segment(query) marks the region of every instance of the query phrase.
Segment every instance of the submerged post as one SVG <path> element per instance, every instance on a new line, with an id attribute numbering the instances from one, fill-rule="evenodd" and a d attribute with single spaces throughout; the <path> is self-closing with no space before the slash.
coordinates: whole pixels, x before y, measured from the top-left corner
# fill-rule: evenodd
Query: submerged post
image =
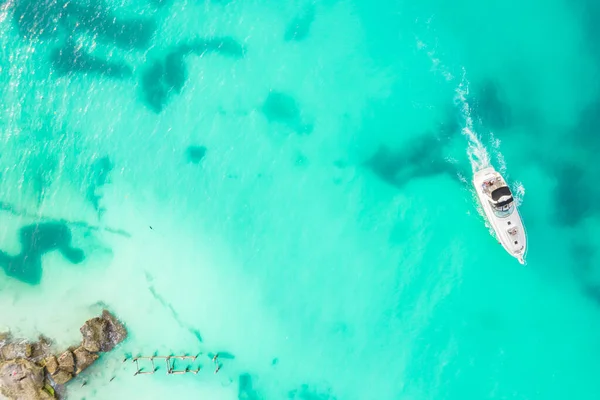
<path id="1" fill-rule="evenodd" d="M 132 358 L 132 362 L 135 362 L 137 369 L 134 375 L 154 374 L 158 369 L 154 363 L 154 359 L 164 359 L 166 364 L 166 370 L 167 375 L 180 375 L 188 373 L 198 374 L 201 369 L 200 365 L 195 369 L 191 369 L 189 365 L 185 369 L 179 370 L 175 370 L 175 360 L 190 360 L 193 362 L 197 360 L 198 355 L 176 355 L 162 356 L 154 355 L 152 356 L 140 356 Z M 141 369 L 139 365 L 139 360 L 143 360 L 145 359 L 151 361 L 152 365 L 152 371 L 143 371 L 143 366 Z"/>
<path id="2" fill-rule="evenodd" d="M 141 357 L 136 357 L 131 360 L 136 363 L 137 370 L 134 376 L 139 375 L 141 375 L 154 374 L 157 369 L 155 366 L 154 361 L 155 356 L 139 356 Z M 150 371 L 143 371 L 143 367 L 141 368 L 140 369 L 139 363 L 139 359 L 145 359 L 150 360 L 150 361 L 152 365 L 152 370 Z"/>

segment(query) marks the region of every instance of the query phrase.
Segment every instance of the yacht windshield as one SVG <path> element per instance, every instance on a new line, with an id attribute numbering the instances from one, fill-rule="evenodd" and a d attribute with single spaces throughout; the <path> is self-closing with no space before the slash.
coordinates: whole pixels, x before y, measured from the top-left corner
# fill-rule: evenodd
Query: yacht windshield
<path id="1" fill-rule="evenodd" d="M 494 209 L 499 211 L 503 211 L 508 210 L 509 206 L 513 203 L 513 199 L 512 194 L 510 190 L 506 185 L 501 187 L 497 188 L 490 193 L 491 197 L 493 201 L 491 202 Z"/>
<path id="2" fill-rule="evenodd" d="M 514 210 L 514 204 L 512 196 L 509 201 L 503 201 L 502 203 L 494 204 L 496 205 L 492 204 L 492 209 L 495 215 L 500 218 L 504 218 L 510 216 Z"/>
<path id="3" fill-rule="evenodd" d="M 512 194 L 510 190 L 507 186 L 503 186 L 496 189 L 491 193 L 492 199 L 496 202 L 502 198 L 503 197 L 508 196 L 512 198 Z"/>

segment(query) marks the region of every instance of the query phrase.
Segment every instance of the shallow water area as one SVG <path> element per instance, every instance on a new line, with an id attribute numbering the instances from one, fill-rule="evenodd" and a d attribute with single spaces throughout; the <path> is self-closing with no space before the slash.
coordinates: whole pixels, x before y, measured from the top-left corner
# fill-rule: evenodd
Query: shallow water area
<path id="1" fill-rule="evenodd" d="M 599 55 L 589 39 L 595 26 L 581 22 L 581 5 L 559 1 L 527 4 L 426 1 L 414 4 L 334 0 L 285 2 L 276 6 L 264 1 L 191 1 L 65 2 L 62 13 L 37 1 L 14 0 L 0 11 L 0 42 L 5 63 L 0 72 L 0 329 L 32 340 L 41 333 L 53 339 L 58 350 L 78 343 L 83 322 L 108 308 L 128 326 L 128 339 L 67 385 L 70 399 L 183 397 L 221 399 L 367 400 L 372 399 L 596 399 L 600 390 L 595 367 L 600 356 L 600 315 L 596 193 L 584 184 L 596 178 L 593 106 L 598 96 Z M 503 173 L 516 196 L 528 236 L 527 266 L 521 267 L 489 234 L 471 186 L 473 170 L 489 163 Z M 169 375 L 159 358 L 155 374 L 137 374 L 133 356 L 198 355 L 196 361 L 176 367 L 200 368 L 198 374 Z M 218 373 L 212 356 L 221 353 Z"/>

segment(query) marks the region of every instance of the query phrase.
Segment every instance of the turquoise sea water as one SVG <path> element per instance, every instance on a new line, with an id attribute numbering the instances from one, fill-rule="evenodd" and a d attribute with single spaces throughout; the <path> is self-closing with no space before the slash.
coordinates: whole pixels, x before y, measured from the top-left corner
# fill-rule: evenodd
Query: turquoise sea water
<path id="1" fill-rule="evenodd" d="M 597 399 L 600 395 L 600 226 L 597 154 L 599 149 L 600 113 L 598 25 L 600 6 L 589 0 L 503 1 L 309 1 L 195 0 L 75 1 L 8 0 L 0 11 L 0 265 L 0 325 L 28 338 L 43 333 L 56 339 L 58 349 L 78 342 L 81 323 L 107 306 L 126 323 L 131 335 L 121 347 L 103 357 L 88 372 L 86 385 L 70 383 L 69 399 L 173 398 L 338 400 Z M 491 236 L 477 207 L 470 183 L 473 168 L 488 162 L 504 173 L 518 198 L 529 241 L 526 267 L 519 265 Z M 198 354 L 204 369 L 197 375 L 138 375 L 124 356 L 154 354 Z M 208 353 L 230 353 L 217 375 Z"/>

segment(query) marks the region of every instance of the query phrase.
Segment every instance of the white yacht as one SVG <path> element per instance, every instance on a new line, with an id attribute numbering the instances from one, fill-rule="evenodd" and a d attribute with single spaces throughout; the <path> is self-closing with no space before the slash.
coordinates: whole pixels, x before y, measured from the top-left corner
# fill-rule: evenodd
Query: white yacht
<path id="1" fill-rule="evenodd" d="M 502 244 L 506 251 L 518 260 L 522 264 L 526 263 L 524 259 L 526 251 L 526 233 L 521 218 L 519 214 L 511 191 L 504 179 L 493 167 L 488 167 L 476 172 L 473 179 L 473 183 L 482 207 L 490 225 L 494 230 L 498 241 Z"/>

